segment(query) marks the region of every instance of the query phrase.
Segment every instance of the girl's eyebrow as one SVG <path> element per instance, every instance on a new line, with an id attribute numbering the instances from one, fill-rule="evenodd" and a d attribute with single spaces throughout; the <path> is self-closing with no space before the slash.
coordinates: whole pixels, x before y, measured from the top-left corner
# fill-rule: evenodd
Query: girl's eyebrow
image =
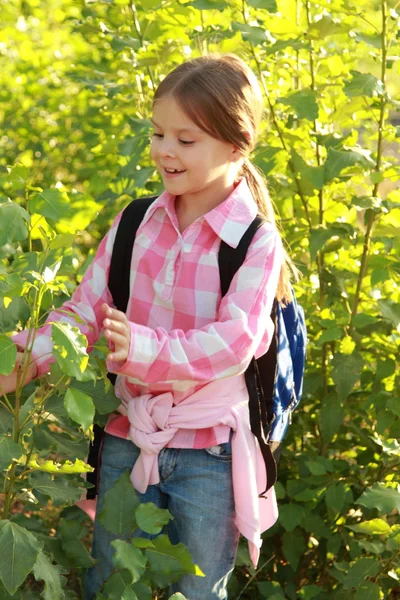
<path id="1" fill-rule="evenodd" d="M 202 131 L 198 128 L 186 128 L 178 129 L 172 128 L 179 133 L 185 132 L 196 133 L 201 133 Z M 161 129 L 162 129 L 162 127 L 156 123 L 154 119 L 152 118 L 150 119 L 155 126 Z"/>

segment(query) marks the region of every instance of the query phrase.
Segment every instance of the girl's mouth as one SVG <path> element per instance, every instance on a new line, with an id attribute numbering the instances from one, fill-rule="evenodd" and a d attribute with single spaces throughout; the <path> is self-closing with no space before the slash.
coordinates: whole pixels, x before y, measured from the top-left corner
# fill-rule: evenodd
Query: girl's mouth
<path id="1" fill-rule="evenodd" d="M 168 169 L 164 167 L 163 170 L 164 176 L 167 178 L 175 178 L 181 175 L 187 171 L 183 170 L 173 169 Z"/>

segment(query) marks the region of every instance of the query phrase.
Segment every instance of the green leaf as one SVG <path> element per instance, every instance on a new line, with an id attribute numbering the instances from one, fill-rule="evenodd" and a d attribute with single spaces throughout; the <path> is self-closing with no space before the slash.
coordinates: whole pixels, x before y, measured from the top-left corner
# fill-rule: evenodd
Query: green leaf
<path id="1" fill-rule="evenodd" d="M 3 435 L 11 433 L 12 431 L 14 421 L 13 417 L 10 412 L 6 409 L 4 407 L 0 406 L 0 435 Z"/>
<path id="2" fill-rule="evenodd" d="M 316 461 L 305 461 L 305 463 L 311 474 L 316 476 L 325 475 L 327 471 L 326 470 L 323 464 L 320 463 Z"/>
<path id="3" fill-rule="evenodd" d="M 143 549 L 146 548 L 154 547 L 153 543 L 150 539 L 138 537 L 136 537 L 131 540 L 131 542 L 135 547 Z"/>
<path id="4" fill-rule="evenodd" d="M 366 581 L 357 588 L 354 600 L 380 600 L 381 597 L 380 592 L 381 587 L 377 584 L 369 581 Z"/>
<path id="5" fill-rule="evenodd" d="M 400 486 L 396 489 L 385 487 L 379 483 L 375 483 L 372 488 L 366 490 L 356 502 L 371 509 L 375 509 L 384 514 L 389 514 L 394 510 L 400 511 Z"/>
<path id="6" fill-rule="evenodd" d="M 346 82 L 344 86 L 344 92 L 348 97 L 361 96 L 373 97 L 382 95 L 384 92 L 384 87 L 381 81 L 371 74 L 365 74 L 355 71 L 351 71 L 352 79 Z"/>
<path id="7" fill-rule="evenodd" d="M 381 567 L 379 562 L 373 558 L 361 558 L 355 563 L 351 566 L 349 570 L 344 579 L 343 586 L 346 589 L 357 588 L 368 577 L 373 577 L 377 575 L 380 571 Z"/>
<path id="8" fill-rule="evenodd" d="M 68 195 L 64 192 L 57 189 L 47 189 L 33 196 L 30 200 L 30 210 L 47 218 L 49 218 L 57 222 L 61 219 L 70 216 L 70 205 Z"/>
<path id="9" fill-rule="evenodd" d="M 267 10 L 268 12 L 275 13 L 277 12 L 277 4 L 276 0 L 247 0 L 247 4 L 254 7 L 255 8 Z"/>
<path id="10" fill-rule="evenodd" d="M 311 39 L 322 40 L 331 35 L 340 34 L 346 34 L 349 30 L 349 26 L 342 22 L 334 21 L 331 16 L 325 14 L 322 18 L 317 21 L 311 23 L 308 30 L 307 37 Z"/>
<path id="11" fill-rule="evenodd" d="M 130 480 L 129 471 L 127 471 L 121 475 L 112 488 L 107 491 L 105 495 L 103 508 L 99 516 L 100 523 L 108 530 L 117 535 L 128 535 L 137 527 L 135 517 L 135 512 L 140 503 L 139 498 Z"/>
<path id="12" fill-rule="evenodd" d="M 338 432 L 343 422 L 345 416 L 345 412 L 342 404 L 335 395 L 324 397 L 322 404 L 320 415 L 320 429 L 325 443 L 329 443 Z"/>
<path id="13" fill-rule="evenodd" d="M 4 335 L 0 335 L 0 375 L 10 375 L 15 367 L 17 353 L 17 349 L 15 343 L 8 337 Z"/>
<path id="14" fill-rule="evenodd" d="M 378 197 L 374 196 L 353 196 L 351 201 L 351 205 L 354 206 L 358 210 L 375 209 L 379 209 L 382 205 L 382 199 Z"/>
<path id="15" fill-rule="evenodd" d="M 346 493 L 344 484 L 341 482 L 337 484 L 331 484 L 327 489 L 325 496 L 325 501 L 328 509 L 332 510 L 336 513 L 340 513 L 344 505 L 345 501 L 345 497 Z"/>
<path id="16" fill-rule="evenodd" d="M 314 598 L 318 598 L 321 594 L 321 587 L 319 587 L 315 585 L 305 585 L 307 586 L 302 586 L 302 588 L 299 594 L 299 598 L 302 600 L 313 600 Z"/>
<path id="17" fill-rule="evenodd" d="M 139 549 L 134 547 L 131 543 L 120 540 L 115 540 L 111 542 L 111 544 L 115 550 L 112 560 L 115 568 L 128 570 L 131 574 L 132 578 L 131 583 L 137 582 L 142 576 L 145 571 L 147 560 L 143 553 Z"/>
<path id="18" fill-rule="evenodd" d="M 353 325 L 358 329 L 360 329 L 366 326 L 370 325 L 375 324 L 378 322 L 378 318 L 374 316 L 367 314 L 363 313 L 359 313 L 354 316 L 353 321 Z"/>
<path id="19" fill-rule="evenodd" d="M 0 204 L 0 247 L 8 243 L 25 240 L 28 234 L 28 229 L 27 224 L 30 218 L 25 209 L 13 202 L 8 202 Z"/>
<path id="20" fill-rule="evenodd" d="M 57 534 L 61 539 L 62 548 L 72 565 L 79 568 L 89 568 L 96 562 L 91 556 L 81 538 L 87 534 L 87 530 L 80 522 L 68 519 L 61 519 L 58 528 Z"/>
<path id="21" fill-rule="evenodd" d="M 143 531 L 150 534 L 156 534 L 160 533 L 162 529 L 173 517 L 171 513 L 167 510 L 158 508 L 154 503 L 146 503 L 144 504 L 140 504 L 136 511 L 136 521 L 139 528 Z"/>
<path id="22" fill-rule="evenodd" d="M 305 510 L 303 506 L 292 503 L 287 504 L 283 504 L 280 508 L 279 513 L 279 522 L 282 524 L 286 531 L 293 531 L 301 523 L 303 518 L 305 514 Z"/>
<path id="23" fill-rule="evenodd" d="M 361 374 L 364 364 L 364 360 L 362 356 L 356 352 L 351 355 L 347 355 L 336 354 L 332 360 L 333 368 L 332 377 L 336 386 L 339 399 L 343 401 L 348 397 L 354 386 L 360 379 Z"/>
<path id="24" fill-rule="evenodd" d="M 305 118 L 311 121 L 318 119 L 318 106 L 316 100 L 316 95 L 313 90 L 305 88 L 303 90 L 293 93 L 287 97 L 277 99 L 277 102 L 290 106 L 294 109 L 299 119 Z"/>
<path id="25" fill-rule="evenodd" d="M 233 22 L 232 27 L 233 31 L 241 32 L 240 33 L 243 40 L 251 42 L 256 45 L 261 44 L 267 41 L 266 32 L 262 27 L 253 26 L 238 22 Z"/>
<path id="26" fill-rule="evenodd" d="M 29 175 L 29 169 L 25 166 L 20 164 L 16 164 L 11 170 L 6 180 L 12 184 L 13 189 L 20 189 L 24 188 L 27 182 Z"/>
<path id="27" fill-rule="evenodd" d="M 179 592 L 178 592 L 170 596 L 169 600 L 187 600 L 186 596 L 185 596 Z"/>
<path id="28" fill-rule="evenodd" d="M 146 555 L 148 558 L 150 567 L 153 572 L 168 575 L 171 581 L 177 581 L 183 574 L 187 573 L 201 576 L 205 576 L 199 567 L 193 564 L 188 549 L 181 543 L 173 546 L 166 535 L 159 535 L 153 542 L 153 547 L 145 550 Z"/>
<path id="29" fill-rule="evenodd" d="M 296 571 L 298 567 L 300 560 L 304 553 L 306 549 L 306 545 L 303 537 L 298 530 L 294 530 L 289 532 L 287 531 L 283 533 L 282 540 L 282 548 L 283 554 L 285 558 L 288 562 L 294 571 Z"/>
<path id="30" fill-rule="evenodd" d="M 52 324 L 52 339 L 54 343 L 54 348 L 53 353 L 56 360 L 63 372 L 72 377 L 80 379 L 88 363 L 87 344 L 87 338 L 82 334 L 78 328 L 67 323 L 56 322 Z"/>
<path id="31" fill-rule="evenodd" d="M 93 423 L 95 412 L 95 408 L 91 397 L 83 392 L 72 387 L 70 387 L 67 391 L 64 398 L 64 405 L 70 418 L 81 426 L 85 432 Z"/>
<path id="32" fill-rule="evenodd" d="M 192 5 L 195 9 L 200 10 L 217 10 L 221 12 L 226 8 L 226 4 L 217 0 L 194 0 L 190 4 L 191 7 Z"/>
<path id="33" fill-rule="evenodd" d="M 386 535 L 390 534 L 391 530 L 390 526 L 387 522 L 382 519 L 377 518 L 367 521 L 365 521 L 355 525 L 347 525 L 348 528 L 355 532 L 370 535 Z"/>
<path id="34" fill-rule="evenodd" d="M 66 579 L 59 574 L 66 572 L 57 565 L 53 565 L 46 554 L 42 551 L 40 551 L 33 569 L 34 576 L 37 581 L 42 580 L 44 581 L 44 590 L 42 596 L 45 600 L 61 600 L 66 596 L 61 588 L 65 585 Z"/>
<path id="35" fill-rule="evenodd" d="M 327 183 L 339 176 L 344 169 L 351 167 L 357 164 L 364 164 L 366 160 L 364 156 L 359 152 L 347 150 L 337 150 L 333 148 L 329 148 L 327 158 L 325 162 L 325 183 Z"/>
<path id="36" fill-rule="evenodd" d="M 0 438 L 0 472 L 8 468 L 13 461 L 13 459 L 19 460 L 23 454 L 23 450 L 21 446 L 17 443 L 13 441 L 10 437 L 2 436 Z"/>
<path id="37" fill-rule="evenodd" d="M 113 385 L 107 392 L 103 380 L 99 380 L 95 382 L 93 381 L 82 382 L 74 381 L 73 386 L 72 387 L 77 389 L 91 397 L 98 413 L 103 414 L 108 414 L 116 410 L 120 404 L 120 400 L 115 395 Z"/>
<path id="38" fill-rule="evenodd" d="M 393 327 L 396 328 L 400 325 L 400 306 L 394 302 L 387 300 L 378 300 L 378 305 L 383 317 L 392 323 Z"/>
<path id="39" fill-rule="evenodd" d="M 129 579 L 126 578 L 131 576 L 125 571 L 113 573 L 106 583 L 104 590 L 105 597 L 109 600 L 138 600 L 137 596 L 129 584 Z"/>
<path id="40" fill-rule="evenodd" d="M 29 572 L 31 571 L 37 559 L 38 554 L 43 545 L 34 535 L 27 530 L 8 520 L 2 520 L 0 523 L 0 545 L 2 556 L 0 563 L 0 578 L 9 594 L 14 594 L 17 589 L 24 581 Z"/>
<path id="41" fill-rule="evenodd" d="M 315 190 L 321 190 L 324 184 L 324 168 L 307 164 L 301 156 L 292 148 L 291 157 L 292 165 L 296 174 L 301 180 L 301 189 L 304 194 L 308 196 L 312 196 L 315 195 Z"/>
<path id="42" fill-rule="evenodd" d="M 82 494 L 82 488 L 70 486 L 68 480 L 64 478 L 54 478 L 50 473 L 40 472 L 35 473 L 31 473 L 29 477 L 29 482 L 33 489 L 43 495 L 51 498 L 54 505 L 71 504 L 79 500 Z"/>

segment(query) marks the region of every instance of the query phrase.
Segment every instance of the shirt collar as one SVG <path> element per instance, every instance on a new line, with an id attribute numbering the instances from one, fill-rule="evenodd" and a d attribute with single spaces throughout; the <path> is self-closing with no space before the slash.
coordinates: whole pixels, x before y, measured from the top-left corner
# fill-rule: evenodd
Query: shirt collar
<path id="1" fill-rule="evenodd" d="M 231 247 L 236 248 L 247 229 L 258 213 L 258 207 L 249 188 L 246 178 L 242 177 L 231 194 L 221 203 L 202 217 L 219 237 Z M 148 221 L 158 208 L 163 207 L 167 213 L 172 222 L 176 223 L 175 205 L 175 196 L 165 190 L 151 205 L 146 214 L 142 222 L 143 224 Z"/>

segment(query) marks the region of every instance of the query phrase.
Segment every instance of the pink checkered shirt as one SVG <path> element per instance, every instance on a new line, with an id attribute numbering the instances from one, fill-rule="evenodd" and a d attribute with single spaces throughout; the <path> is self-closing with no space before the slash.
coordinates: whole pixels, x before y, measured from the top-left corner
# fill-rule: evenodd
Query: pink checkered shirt
<path id="1" fill-rule="evenodd" d="M 127 309 L 131 330 L 131 344 L 128 358 L 124 364 L 107 362 L 109 370 L 118 374 L 115 390 L 121 401 L 121 412 L 110 415 L 106 432 L 128 439 L 129 423 L 125 410 L 130 399 L 146 394 L 172 393 L 175 405 L 212 382 L 218 382 L 223 391 L 225 378 L 244 377 L 244 372 L 253 355 L 260 356 L 267 350 L 274 330 L 270 315 L 283 257 L 281 239 L 274 225 L 266 223 L 255 234 L 244 263 L 234 278 L 227 294 L 221 299 L 218 253 L 221 240 L 235 248 L 256 214 L 257 206 L 243 177 L 230 196 L 218 206 L 192 223 L 184 232 L 180 233 L 174 206 L 175 197 L 165 191 L 149 208 L 137 232 L 131 263 L 130 298 Z M 102 331 L 102 303 L 113 304 L 107 283 L 113 245 L 121 212 L 98 247 L 96 255 L 70 300 L 63 305 L 63 309 L 79 316 L 87 326 L 70 319 L 87 336 L 89 348 L 96 342 Z M 230 430 L 225 424 L 206 429 L 179 429 L 168 446 L 178 448 L 205 448 L 228 441 Z M 32 355 L 37 363 L 39 376 L 47 373 L 54 359 L 52 355 L 51 325 L 46 324 L 37 332 Z M 70 320 L 66 315 L 53 311 L 47 321 Z M 14 335 L 14 342 L 24 346 L 28 331 Z"/>

